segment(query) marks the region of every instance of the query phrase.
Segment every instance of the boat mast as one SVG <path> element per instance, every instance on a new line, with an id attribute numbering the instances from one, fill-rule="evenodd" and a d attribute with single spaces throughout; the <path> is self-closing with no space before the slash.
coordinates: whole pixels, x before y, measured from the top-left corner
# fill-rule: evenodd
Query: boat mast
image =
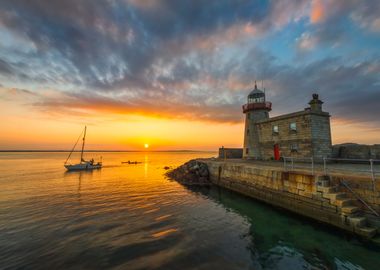
<path id="1" fill-rule="evenodd" d="M 69 154 L 64 164 L 67 164 L 67 162 L 69 159 L 71 155 L 75 149 L 76 146 L 79 141 L 81 136 L 82 136 L 83 131 L 82 131 L 79 136 L 77 140 Z"/>
<path id="2" fill-rule="evenodd" d="M 85 125 L 83 140 L 82 144 L 81 155 L 80 162 L 84 161 L 83 160 L 83 154 L 85 142 L 86 132 L 86 127 Z"/>

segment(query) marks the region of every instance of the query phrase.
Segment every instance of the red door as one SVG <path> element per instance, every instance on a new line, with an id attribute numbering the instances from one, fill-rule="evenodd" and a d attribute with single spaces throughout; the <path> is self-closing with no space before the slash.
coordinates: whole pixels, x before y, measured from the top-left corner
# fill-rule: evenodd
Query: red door
<path id="1" fill-rule="evenodd" d="M 279 160 L 280 158 L 280 153 L 279 146 L 280 145 L 276 144 L 274 146 L 274 158 L 275 160 Z"/>

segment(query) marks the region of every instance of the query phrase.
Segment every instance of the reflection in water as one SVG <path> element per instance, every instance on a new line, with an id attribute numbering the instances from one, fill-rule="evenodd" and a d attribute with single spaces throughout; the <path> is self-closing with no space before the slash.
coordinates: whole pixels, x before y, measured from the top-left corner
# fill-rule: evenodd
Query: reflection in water
<path id="1" fill-rule="evenodd" d="M 155 233 L 153 233 L 152 236 L 156 238 L 163 237 L 164 237 L 170 234 L 178 231 L 178 229 L 168 229 Z"/>
<path id="2" fill-rule="evenodd" d="M 80 194 L 82 182 L 82 179 L 83 175 L 91 176 L 93 174 L 93 170 L 82 170 L 80 171 L 66 171 L 65 170 L 63 179 L 65 180 L 74 179 L 78 179 L 78 186 L 77 190 L 78 196 L 80 199 Z"/>
<path id="3" fill-rule="evenodd" d="M 82 179 L 81 181 L 82 177 L 82 172 L 79 173 L 78 186 L 78 194 L 80 198 L 81 183 Z"/>
<path id="4" fill-rule="evenodd" d="M 0 153 L 0 163 L 0 268 L 61 269 L 90 269 L 107 268 L 130 269 L 193 269 L 197 268 L 238 269 L 376 269 L 380 262 L 378 245 L 358 241 L 339 232 L 277 210 L 232 192 L 217 187 L 188 189 L 175 182 L 165 179 L 163 167 L 169 165 L 175 167 L 194 157 L 210 157 L 215 153 L 151 153 L 103 153 L 104 168 L 100 170 L 65 173 L 61 163 L 66 153 Z M 122 160 L 144 160 L 144 165 L 120 165 Z"/>
<path id="5" fill-rule="evenodd" d="M 148 156 L 149 155 L 145 154 L 144 159 L 144 172 L 145 174 L 144 175 L 146 179 L 148 176 L 148 165 L 149 159 L 148 161 Z"/>
<path id="6" fill-rule="evenodd" d="M 311 220 L 302 218 L 298 216 L 283 211 L 225 189 L 216 187 L 209 189 L 193 187 L 190 189 L 194 192 L 202 194 L 222 205 L 229 211 L 235 212 L 246 217 L 250 225 L 249 234 L 252 238 L 251 249 L 256 256 L 262 267 L 266 269 L 361 269 L 377 269 L 376 267 L 380 262 L 380 245 L 370 242 L 360 242 L 357 238 L 331 227 L 322 225 Z"/>

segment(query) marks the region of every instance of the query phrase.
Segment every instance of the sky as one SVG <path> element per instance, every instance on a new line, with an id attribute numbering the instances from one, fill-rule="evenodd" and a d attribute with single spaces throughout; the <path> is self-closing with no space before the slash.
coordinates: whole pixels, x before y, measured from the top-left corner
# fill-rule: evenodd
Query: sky
<path id="1" fill-rule="evenodd" d="M 153 150 L 175 150 L 182 149 L 215 150 L 219 147 L 242 147 L 244 119 L 241 107 L 246 102 L 247 96 L 257 79 L 259 88 L 265 87 L 268 101 L 273 103 L 271 116 L 303 110 L 311 98 L 312 93 L 318 93 L 324 102 L 324 110 L 331 113 L 333 144 L 352 142 L 371 144 L 380 143 L 380 1 L 366 0 L 280 0 L 276 1 L 252 0 L 151 0 L 1 0 L 0 6 L 0 149 L 70 149 L 85 125 L 88 126 L 87 147 L 91 149 L 141 150 L 146 143 Z"/>

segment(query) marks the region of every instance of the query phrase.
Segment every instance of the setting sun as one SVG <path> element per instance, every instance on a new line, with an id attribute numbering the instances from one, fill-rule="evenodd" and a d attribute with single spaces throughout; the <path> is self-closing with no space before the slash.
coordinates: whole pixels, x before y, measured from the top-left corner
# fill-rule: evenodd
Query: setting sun
<path id="1" fill-rule="evenodd" d="M 149 148 L 149 144 L 145 143 L 144 146 L 145 149 Z"/>

